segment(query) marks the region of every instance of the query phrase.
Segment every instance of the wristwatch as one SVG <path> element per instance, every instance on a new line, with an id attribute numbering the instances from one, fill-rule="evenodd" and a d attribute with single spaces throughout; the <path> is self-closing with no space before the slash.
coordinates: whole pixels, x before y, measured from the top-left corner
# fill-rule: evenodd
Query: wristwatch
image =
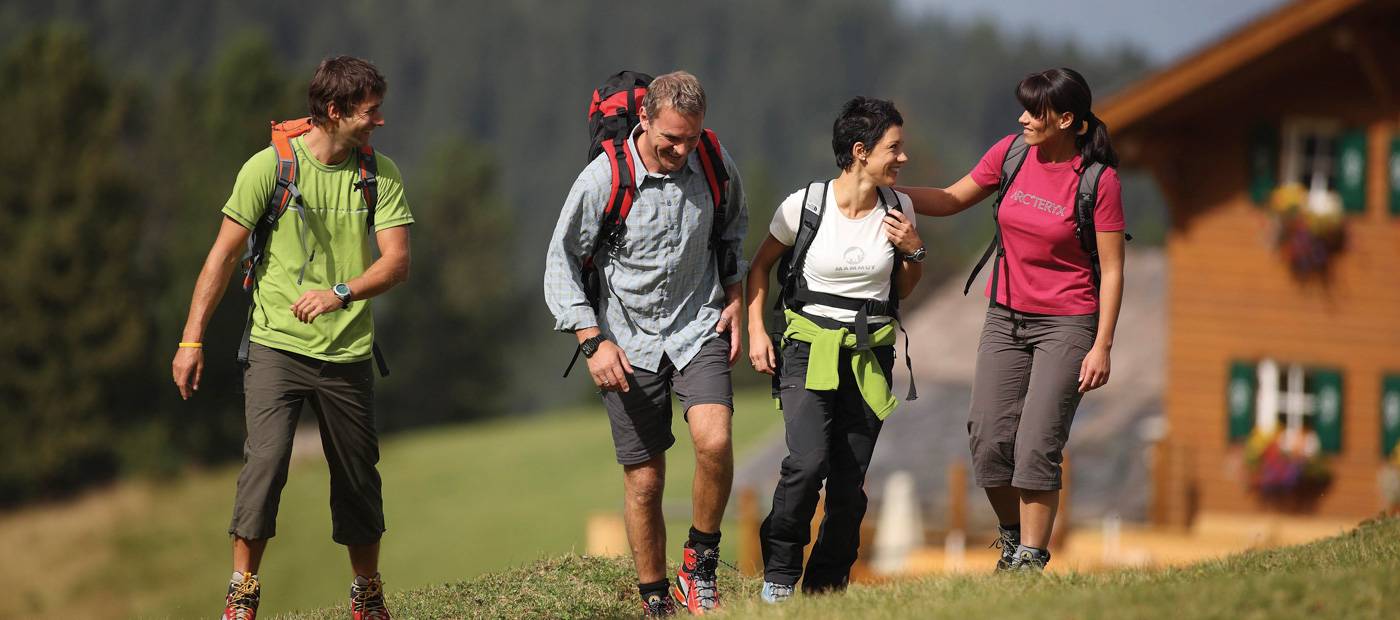
<path id="1" fill-rule="evenodd" d="M 601 333 L 592 337 L 586 339 L 580 343 L 580 350 L 586 358 L 591 358 L 593 354 L 595 354 L 601 343 L 606 339 Z"/>
<path id="2" fill-rule="evenodd" d="M 904 255 L 905 260 L 915 263 L 922 263 L 925 259 L 927 254 L 926 247 L 922 246 L 913 252 L 914 253 Z"/>
<path id="3" fill-rule="evenodd" d="M 348 308 L 351 301 L 352 292 L 346 283 L 336 283 L 332 289 L 333 294 L 342 301 L 342 309 Z"/>

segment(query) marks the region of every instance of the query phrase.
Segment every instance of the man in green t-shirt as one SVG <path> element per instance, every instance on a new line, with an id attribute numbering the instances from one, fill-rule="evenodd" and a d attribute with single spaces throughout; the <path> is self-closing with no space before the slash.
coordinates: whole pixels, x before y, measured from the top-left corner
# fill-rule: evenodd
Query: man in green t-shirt
<path id="1" fill-rule="evenodd" d="M 311 80 L 308 99 L 313 128 L 289 142 L 297 164 L 295 184 L 300 194 L 271 228 L 263 258 L 256 268 L 244 380 L 247 437 L 229 533 L 233 540 L 233 574 L 226 599 L 225 620 L 253 620 L 259 600 L 258 566 L 269 538 L 273 537 L 281 491 L 285 484 L 295 429 L 304 401 L 315 411 L 330 471 L 333 540 L 347 546 L 355 576 L 350 592 L 354 619 L 388 619 L 378 569 L 379 541 L 385 531 L 374 419 L 372 353 L 374 330 L 369 300 L 408 278 L 410 260 L 408 225 L 414 222 L 404 195 L 401 174 L 392 160 L 376 152 L 377 196 L 372 219 L 363 193 L 358 151 L 385 122 L 380 107 L 387 87 L 384 78 L 370 62 L 344 55 L 322 61 Z M 222 226 L 196 282 L 188 318 L 172 365 L 174 381 L 185 400 L 197 391 L 204 362 L 202 345 L 205 329 L 254 229 L 278 183 L 278 156 L 272 146 L 251 157 L 240 170 L 223 213 Z M 369 242 L 371 221 L 381 257 L 373 260 Z"/>

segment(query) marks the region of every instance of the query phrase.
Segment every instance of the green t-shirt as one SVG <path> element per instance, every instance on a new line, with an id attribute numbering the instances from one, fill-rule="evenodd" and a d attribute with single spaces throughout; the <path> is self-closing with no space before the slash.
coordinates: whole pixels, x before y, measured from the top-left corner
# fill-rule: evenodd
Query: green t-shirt
<path id="1" fill-rule="evenodd" d="M 270 347 L 337 363 L 366 360 L 372 355 L 373 323 L 370 300 L 353 301 L 348 309 L 328 312 L 308 324 L 299 321 L 290 308 L 306 291 L 328 289 L 363 273 L 373 261 L 367 229 L 367 204 L 353 185 L 360 179 L 355 155 L 338 165 L 326 166 L 309 154 L 299 136 L 291 141 L 298 160 L 297 186 L 304 198 L 305 212 L 290 207 L 278 220 L 269 239 L 266 254 L 258 270 L 250 341 Z M 271 146 L 250 158 L 238 174 L 232 193 L 221 212 L 251 230 L 265 209 L 276 182 L 276 154 Z M 401 173 L 392 160 L 376 151 L 378 170 L 378 201 L 375 218 L 375 231 L 414 223 L 404 195 Z"/>

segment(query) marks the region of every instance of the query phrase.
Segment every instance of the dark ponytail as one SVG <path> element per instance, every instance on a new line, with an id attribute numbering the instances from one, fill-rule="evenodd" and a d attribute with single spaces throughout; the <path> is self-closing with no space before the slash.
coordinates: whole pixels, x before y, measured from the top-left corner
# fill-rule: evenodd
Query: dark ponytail
<path id="1" fill-rule="evenodd" d="M 1081 74 L 1071 68 L 1057 68 L 1027 75 L 1017 86 L 1016 96 L 1025 109 L 1037 118 L 1044 118 L 1052 112 L 1072 114 L 1077 124 L 1085 129 L 1083 133 L 1076 136 L 1075 142 L 1080 154 L 1082 168 L 1097 162 L 1116 168 L 1120 160 L 1112 147 L 1107 126 L 1091 112 L 1092 94 L 1086 81 Z"/>

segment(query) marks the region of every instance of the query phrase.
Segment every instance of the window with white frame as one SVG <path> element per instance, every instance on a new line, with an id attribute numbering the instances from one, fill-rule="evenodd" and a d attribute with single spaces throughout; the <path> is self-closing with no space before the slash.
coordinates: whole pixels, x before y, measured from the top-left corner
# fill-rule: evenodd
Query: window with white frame
<path id="1" fill-rule="evenodd" d="M 1280 363 L 1270 359 L 1257 360 L 1237 360 L 1230 363 L 1226 394 L 1228 437 L 1231 443 L 1244 442 L 1252 436 L 1279 437 L 1289 446 L 1310 446 L 1311 450 L 1332 453 L 1340 452 L 1342 440 L 1343 385 L 1342 374 L 1338 369 Z M 1400 395 L 1400 376 L 1396 376 L 1392 388 Z M 1396 424 L 1394 434 L 1400 444 L 1400 424 Z"/>
<path id="2" fill-rule="evenodd" d="M 1341 372 L 1327 369 L 1305 368 L 1298 364 L 1280 364 L 1270 359 L 1264 359 L 1257 364 L 1257 391 L 1255 395 L 1255 429 L 1264 434 L 1282 433 L 1284 437 L 1295 441 L 1317 442 L 1316 446 L 1324 452 L 1335 453 L 1341 450 L 1342 403 Z"/>
<path id="3" fill-rule="evenodd" d="M 1281 185 L 1296 183 L 1308 190 L 1310 196 L 1323 196 L 1329 191 L 1336 191 L 1337 181 L 1334 177 L 1335 161 L 1338 156 L 1338 137 L 1341 132 L 1341 125 L 1337 121 L 1321 119 L 1295 119 L 1284 123 L 1281 139 L 1280 176 L 1279 181 Z"/>

